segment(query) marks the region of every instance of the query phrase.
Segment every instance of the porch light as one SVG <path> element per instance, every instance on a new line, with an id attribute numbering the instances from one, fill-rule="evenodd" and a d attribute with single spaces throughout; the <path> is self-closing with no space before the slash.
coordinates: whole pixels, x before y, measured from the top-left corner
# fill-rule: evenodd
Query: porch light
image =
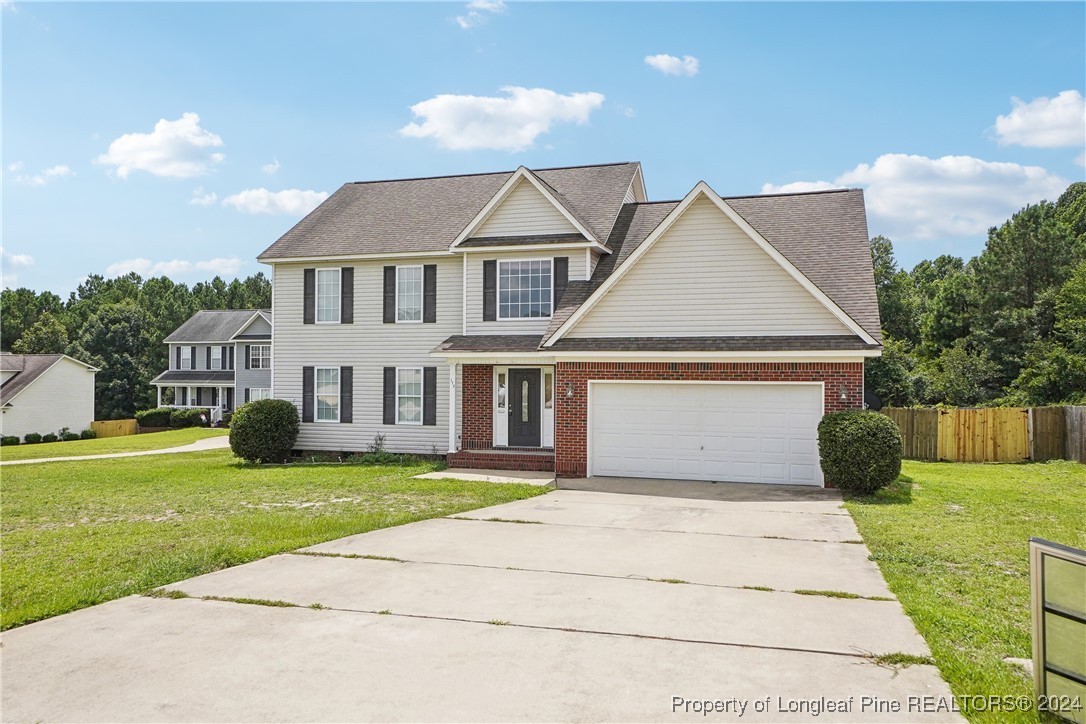
<path id="1" fill-rule="evenodd" d="M 565 394 L 567 398 L 573 398 L 574 394 L 573 386 L 571 382 L 567 382 L 565 388 Z"/>

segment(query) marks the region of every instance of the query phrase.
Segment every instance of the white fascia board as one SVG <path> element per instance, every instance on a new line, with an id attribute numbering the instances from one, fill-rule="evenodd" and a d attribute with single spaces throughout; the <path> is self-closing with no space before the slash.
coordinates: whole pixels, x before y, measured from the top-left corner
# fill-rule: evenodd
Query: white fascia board
<path id="1" fill-rule="evenodd" d="M 635 192 L 635 197 L 639 203 L 647 202 L 648 198 L 647 191 L 640 162 L 637 162 L 636 171 L 632 183 L 639 192 L 639 194 Z"/>
<path id="2" fill-rule="evenodd" d="M 571 243 L 529 244 L 520 244 L 499 246 L 471 247 L 460 247 L 449 251 L 462 254 L 519 251 L 531 252 L 539 250 L 577 250 L 590 248 L 598 250 L 602 254 L 609 254 L 613 251 L 597 242 L 591 241 Z"/>
<path id="3" fill-rule="evenodd" d="M 584 226 L 546 187 L 529 169 L 522 165 L 517 169 L 483 208 L 468 224 L 454 240 L 450 246 L 450 250 L 455 249 L 458 245 L 471 236 L 506 198 L 521 180 L 527 180 L 583 235 L 588 239 L 602 246 L 602 244 L 591 231 Z"/>
<path id="4" fill-rule="evenodd" d="M 619 352 L 611 351 L 591 352 L 587 351 L 551 352 L 552 358 L 560 362 L 641 361 L 667 361 L 671 362 L 687 360 L 706 361 L 749 362 L 799 362 L 805 360 L 823 362 L 861 362 L 866 358 L 881 356 L 881 350 L 864 350 L 844 352 L 837 350 L 802 351 L 736 351 L 732 352 L 714 351 L 653 352 Z"/>
<path id="5" fill-rule="evenodd" d="M 851 331 L 868 344 L 879 344 L 868 333 L 804 275 L 704 182 L 700 181 L 632 254 L 626 260 L 570 317 L 542 346 L 550 347 L 572 329 L 625 275 L 658 241 L 698 198 L 704 196 L 712 202 L 783 269 Z"/>
<path id="6" fill-rule="evenodd" d="M 541 354 L 534 352 L 453 352 L 431 351 L 430 356 L 436 358 L 443 359 L 450 363 L 513 365 L 555 365 L 555 356 L 550 354 Z"/>
<path id="7" fill-rule="evenodd" d="M 409 258 L 416 257 L 434 257 L 447 256 L 451 253 L 446 249 L 434 251 L 397 252 L 362 254 L 321 256 L 297 257 L 265 258 L 257 260 L 262 263 L 271 265 L 293 263 L 316 263 L 346 261 L 356 261 Z"/>

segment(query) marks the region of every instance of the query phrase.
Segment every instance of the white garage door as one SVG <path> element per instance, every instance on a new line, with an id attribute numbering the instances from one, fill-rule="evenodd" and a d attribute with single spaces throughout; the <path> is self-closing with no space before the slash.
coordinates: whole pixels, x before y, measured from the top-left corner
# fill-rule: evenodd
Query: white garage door
<path id="1" fill-rule="evenodd" d="M 742 482 L 822 485 L 817 449 L 817 427 L 822 411 L 822 389 L 820 384 L 628 383 L 593 382 L 590 389 L 589 420 L 590 475 Z"/>

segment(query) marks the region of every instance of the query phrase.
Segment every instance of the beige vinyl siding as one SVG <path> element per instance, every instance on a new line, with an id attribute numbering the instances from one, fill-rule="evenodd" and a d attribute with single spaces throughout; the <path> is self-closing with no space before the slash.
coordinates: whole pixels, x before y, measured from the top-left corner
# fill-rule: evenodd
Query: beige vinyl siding
<path id="1" fill-rule="evenodd" d="M 601 253 L 595 249 L 589 249 L 588 272 L 587 279 L 591 279 L 592 276 L 601 256 Z"/>
<path id="2" fill-rule="evenodd" d="M 806 290 L 709 200 L 703 198 L 693 203 L 662 237 L 569 333 L 569 337 L 784 335 L 822 335 L 851 334 L 847 327 Z"/>
<path id="3" fill-rule="evenodd" d="M 569 258 L 569 280 L 585 280 L 584 247 L 579 247 L 563 251 L 550 250 L 542 251 L 534 251 L 528 246 L 522 251 L 500 252 L 489 252 L 481 250 L 465 254 L 467 266 L 466 323 L 466 334 L 508 334 L 512 335 L 543 334 L 549 325 L 550 318 L 513 319 L 490 321 L 483 321 L 483 261 L 488 260 L 508 261 L 512 260 L 549 259 L 564 256 Z"/>
<path id="4" fill-rule="evenodd" d="M 476 237 L 505 236 L 521 236 L 542 234 L 577 233 L 577 228 L 545 196 L 528 181 L 521 180 L 503 201 L 499 203 L 483 223 L 472 235 Z"/>
<path id="5" fill-rule="evenodd" d="M 349 265 L 355 268 L 354 324 L 303 324 L 303 269 L 317 265 L 296 263 L 274 265 L 274 295 L 273 396 L 293 402 L 302 411 L 302 368 L 306 366 L 353 366 L 354 384 L 353 423 L 302 423 L 297 448 L 310 450 L 365 451 L 379 433 L 385 436 L 386 450 L 427 454 L 437 451 L 440 455 L 448 452 L 448 369 L 442 360 L 430 356 L 430 351 L 450 336 L 462 333 L 462 260 L 458 256 L 396 259 L 400 265 L 437 264 L 437 323 L 383 324 L 383 267 L 392 261 L 360 261 Z M 437 367 L 437 404 L 436 425 L 383 425 L 383 367 Z"/>
<path id="6" fill-rule="evenodd" d="M 623 203 L 626 204 L 630 203 L 634 203 L 637 201 L 634 190 L 634 184 L 632 181 L 629 187 L 626 192 Z"/>
<path id="7" fill-rule="evenodd" d="M 94 372 L 70 359 L 62 358 L 10 401 L 11 406 L 0 415 L 0 429 L 3 435 L 13 435 L 21 438 L 28 433 L 56 433 L 65 426 L 76 433 L 86 429 L 94 419 Z"/>

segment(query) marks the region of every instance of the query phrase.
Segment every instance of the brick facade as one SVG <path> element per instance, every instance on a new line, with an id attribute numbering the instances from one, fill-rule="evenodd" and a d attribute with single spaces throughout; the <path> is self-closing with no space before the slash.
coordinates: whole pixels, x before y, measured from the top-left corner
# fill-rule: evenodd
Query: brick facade
<path id="1" fill-rule="evenodd" d="M 449 467 L 502 470 L 541 471 L 555 471 L 555 457 L 553 452 L 507 452 L 503 450 L 469 450 L 465 449 L 446 456 Z"/>
<path id="2" fill-rule="evenodd" d="M 462 370 L 462 409 L 461 450 L 474 450 L 491 448 L 493 444 L 493 365 L 463 365 Z"/>
<path id="3" fill-rule="evenodd" d="M 718 363 L 684 362 L 668 363 L 610 362 L 573 362 L 557 364 L 555 382 L 555 468 L 557 475 L 565 477 L 584 477 L 587 473 L 587 383 L 591 380 L 720 381 L 777 382 L 825 382 L 825 412 L 861 408 L 863 396 L 863 363 L 782 362 L 764 363 Z M 846 400 L 840 400 L 842 385 L 846 392 Z M 573 392 L 567 397 L 567 388 Z"/>

